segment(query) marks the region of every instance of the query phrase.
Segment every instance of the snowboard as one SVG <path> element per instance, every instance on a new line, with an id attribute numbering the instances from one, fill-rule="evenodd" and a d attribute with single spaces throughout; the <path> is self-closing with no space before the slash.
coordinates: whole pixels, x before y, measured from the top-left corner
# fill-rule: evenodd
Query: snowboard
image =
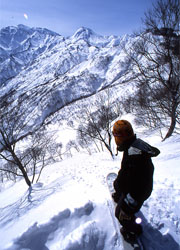
<path id="1" fill-rule="evenodd" d="M 124 240 L 123 236 L 121 235 L 120 230 L 121 226 L 119 222 L 115 216 L 115 210 L 116 204 L 113 200 L 112 198 L 112 194 L 113 194 L 115 190 L 114 189 L 113 183 L 117 176 L 117 174 L 115 173 L 109 173 L 106 178 L 107 185 L 110 193 L 111 198 L 109 202 L 108 200 L 108 205 L 113 222 L 114 227 L 116 231 L 118 237 L 120 237 L 121 244 L 123 244 L 123 246 L 124 250 L 145 250 L 145 249 L 142 244 L 139 238 L 137 238 L 137 240 L 132 243 L 130 243 Z"/>

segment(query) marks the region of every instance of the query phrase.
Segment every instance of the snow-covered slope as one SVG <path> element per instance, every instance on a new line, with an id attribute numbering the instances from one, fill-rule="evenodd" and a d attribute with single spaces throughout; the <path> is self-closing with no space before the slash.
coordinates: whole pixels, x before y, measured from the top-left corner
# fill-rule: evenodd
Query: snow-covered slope
<path id="1" fill-rule="evenodd" d="M 114 57 L 113 48 L 118 47 L 122 39 L 123 38 L 112 36 L 103 36 L 96 34 L 91 30 L 83 27 L 76 31 L 75 34 L 70 37 L 65 38 L 55 32 L 40 28 L 30 28 L 23 25 L 19 25 L 16 27 L 10 26 L 0 30 L 0 56 L 1 62 L 0 73 L 1 71 L 0 85 L 7 83 L 7 80 L 15 76 L 26 68 L 28 72 L 39 66 L 38 70 L 43 74 L 51 72 L 52 75 L 59 76 L 63 74 L 82 62 L 87 61 L 95 66 L 97 61 L 98 63 L 104 62 L 105 65 L 101 65 L 101 69 L 108 65 L 112 61 L 108 57 L 108 51 L 112 50 L 111 56 Z M 46 63 L 46 68 L 40 67 Z M 106 62 L 106 57 L 111 61 Z M 115 53 L 120 48 L 114 50 Z M 45 63 L 41 62 L 45 59 Z M 50 64 L 47 65 L 47 60 Z M 93 59 L 96 59 L 95 63 Z"/>
<path id="2" fill-rule="evenodd" d="M 1 61 L 0 68 L 0 85 L 5 84 L 7 80 L 12 78 L 18 74 L 22 69 L 31 65 L 37 57 L 47 50 L 49 50 L 50 45 L 61 41 L 64 38 L 54 32 L 50 31 L 46 29 L 36 28 L 31 29 L 26 26 L 22 25 L 18 25 L 16 28 L 12 26 L 4 28 L 0 30 L 0 63 Z"/>
<path id="3" fill-rule="evenodd" d="M 39 183 L 33 185 L 29 191 L 23 180 L 15 184 L 5 183 L 0 194 L 0 250 L 19 250 L 26 249 L 37 250 L 116 250 L 123 249 L 122 242 L 117 239 L 116 234 L 111 218 L 107 203 L 110 198 L 108 190 L 105 181 L 107 173 L 112 171 L 117 172 L 119 168 L 121 158 L 121 154 L 113 161 L 109 154 L 104 152 L 95 154 L 89 156 L 85 153 L 78 153 L 72 157 L 48 167 L 43 172 Z M 173 137 L 162 143 L 159 138 L 155 134 L 144 136 L 141 130 L 136 129 L 137 135 L 144 139 L 161 150 L 161 154 L 154 161 L 155 166 L 154 185 L 154 189 L 152 195 L 144 204 L 139 215 L 142 219 L 145 231 L 144 240 L 146 244 L 146 250 L 180 250 L 180 170 L 179 166 L 180 156 L 179 152 L 180 144 L 180 136 Z M 64 137 L 69 136 L 64 133 Z"/>
<path id="4" fill-rule="evenodd" d="M 14 106 L 21 102 L 20 110 L 27 118 L 32 117 L 27 127 L 28 131 L 34 127 L 40 126 L 47 117 L 59 110 L 59 120 L 68 122 L 68 117 L 77 112 L 77 106 L 72 104 L 79 100 L 79 111 L 85 104 L 83 98 L 90 97 L 85 100 L 90 103 L 97 92 L 112 84 L 116 85 L 115 95 L 122 96 L 128 91 L 132 91 L 133 85 L 118 85 L 123 79 L 123 75 L 128 69 L 128 65 L 124 64 L 124 55 L 121 49 L 121 43 L 130 43 L 132 38 L 126 36 L 122 38 L 113 36 L 103 37 L 86 28 L 80 28 L 73 36 L 65 38 L 53 32 L 38 28 L 31 29 L 20 24 L 18 27 L 8 27 L 0 31 L 1 88 L 0 95 L 1 100 L 5 97 L 5 103 Z M 123 249 L 121 243 L 117 239 L 107 204 L 110 199 L 105 180 L 107 173 L 113 171 L 117 172 L 120 164 L 121 154 L 113 161 L 107 152 L 90 155 L 82 152 L 74 154 L 72 158 L 63 159 L 63 161 L 55 163 L 44 169 L 39 183 L 33 185 L 32 189 L 28 189 L 23 179 L 14 184 L 10 182 L 1 184 L 0 189 L 0 250 L 21 250 L 25 249 L 38 250 L 115 250 Z M 180 209 L 180 170 L 179 166 L 180 156 L 179 148 L 180 144 L 179 136 L 175 136 L 162 143 L 154 133 L 146 137 L 140 128 L 136 128 L 140 136 L 161 150 L 161 154 L 154 161 L 156 167 L 154 179 L 154 190 L 152 195 L 144 205 L 141 214 L 145 231 L 145 240 L 148 245 L 147 250 L 178 250 L 180 246 Z M 56 126 L 59 141 L 66 143 L 72 131 L 67 130 L 54 118 L 52 126 Z"/>
<path id="5" fill-rule="evenodd" d="M 122 77 L 128 66 L 122 65 L 124 59 L 124 55 L 122 51 L 121 44 L 124 40 L 128 40 L 127 36 L 122 38 L 113 36 L 105 37 L 95 34 L 92 30 L 85 28 L 80 28 L 75 34 L 70 37 L 65 38 L 55 33 L 45 29 L 35 28 L 29 28 L 20 24 L 18 27 L 9 27 L 5 28 L 0 31 L 0 54 L 1 62 L 0 66 L 1 78 L 1 86 L 0 97 L 6 96 L 11 104 L 20 101 L 24 103 L 24 109 L 28 116 L 31 116 L 31 126 L 40 124 L 51 114 L 65 106 L 75 101 L 92 95 L 113 83 Z"/>

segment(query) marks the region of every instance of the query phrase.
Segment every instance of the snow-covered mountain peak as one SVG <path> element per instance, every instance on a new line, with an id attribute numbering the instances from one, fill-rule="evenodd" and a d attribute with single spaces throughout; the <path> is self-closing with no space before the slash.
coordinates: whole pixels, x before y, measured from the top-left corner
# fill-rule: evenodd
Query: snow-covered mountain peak
<path id="1" fill-rule="evenodd" d="M 103 36 L 96 33 L 92 30 L 88 28 L 82 27 L 80 28 L 79 28 L 71 38 L 74 41 L 83 40 L 91 45 L 101 47 L 105 46 L 109 43 L 112 38 L 113 37 Z"/>
<path id="2" fill-rule="evenodd" d="M 90 29 L 85 27 L 82 27 L 78 29 L 73 36 L 73 38 L 86 39 L 88 39 L 92 36 L 98 36 L 95 32 Z"/>
<path id="3" fill-rule="evenodd" d="M 47 29 L 39 28 L 30 28 L 21 24 L 17 26 L 11 26 L 4 28 L 0 30 L 0 86 L 4 83 L 9 79 L 16 76 L 23 68 L 33 64 L 36 58 L 47 50 L 64 40 L 65 38 L 56 33 Z"/>
<path id="4" fill-rule="evenodd" d="M 51 114 L 65 106 L 75 101 L 92 95 L 105 88 L 119 79 L 124 73 L 124 68 L 119 67 L 121 61 L 123 61 L 124 55 L 121 48 L 121 38 L 113 36 L 103 36 L 99 35 L 87 28 L 82 27 L 71 37 L 65 38 L 53 32 L 40 28 L 29 28 L 23 25 L 15 27 L 9 27 L 5 28 L 0 31 L 0 86 L 1 88 L 0 97 L 7 96 L 10 98 L 12 103 L 23 96 L 26 100 L 25 111 L 29 116 L 33 111 L 34 115 L 34 124 L 40 124 Z M 16 95 L 12 95 L 12 90 L 16 90 Z M 7 43 L 8 41 L 8 46 L 2 46 Z"/>
<path id="5" fill-rule="evenodd" d="M 20 24 L 17 26 L 9 26 L 4 28 L 0 30 L 0 48 L 9 49 L 13 50 L 20 46 L 20 45 L 26 41 L 31 38 L 36 37 L 41 35 L 42 37 L 47 36 L 52 36 L 50 37 L 56 36 L 60 36 L 60 35 L 54 32 L 47 29 L 39 28 L 30 28 L 24 25 Z"/>

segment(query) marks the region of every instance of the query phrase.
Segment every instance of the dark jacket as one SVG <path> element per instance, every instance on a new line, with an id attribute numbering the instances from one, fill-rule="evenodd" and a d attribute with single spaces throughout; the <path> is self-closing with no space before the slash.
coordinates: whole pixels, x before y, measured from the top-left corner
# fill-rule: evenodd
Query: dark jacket
<path id="1" fill-rule="evenodd" d="M 142 203 L 149 197 L 152 191 L 153 185 L 153 177 L 154 167 L 151 158 L 156 156 L 161 152 L 156 148 L 151 146 L 145 142 L 140 139 L 136 139 L 135 135 L 127 144 L 125 148 L 122 161 L 120 170 L 117 178 L 114 182 L 114 186 L 116 191 L 119 195 L 124 194 L 125 197 L 129 193 L 137 202 Z"/>

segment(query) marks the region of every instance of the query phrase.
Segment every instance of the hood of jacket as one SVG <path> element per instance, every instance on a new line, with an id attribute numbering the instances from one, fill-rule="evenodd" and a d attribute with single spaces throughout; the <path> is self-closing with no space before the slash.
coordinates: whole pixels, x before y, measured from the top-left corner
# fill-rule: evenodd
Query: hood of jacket
<path id="1" fill-rule="evenodd" d="M 137 149 L 138 150 L 146 153 L 151 157 L 155 157 L 159 155 L 160 154 L 160 150 L 155 147 L 154 147 L 150 145 L 144 141 L 140 139 L 135 139 L 137 140 L 134 140 L 129 149 L 129 150 L 133 148 Z"/>

